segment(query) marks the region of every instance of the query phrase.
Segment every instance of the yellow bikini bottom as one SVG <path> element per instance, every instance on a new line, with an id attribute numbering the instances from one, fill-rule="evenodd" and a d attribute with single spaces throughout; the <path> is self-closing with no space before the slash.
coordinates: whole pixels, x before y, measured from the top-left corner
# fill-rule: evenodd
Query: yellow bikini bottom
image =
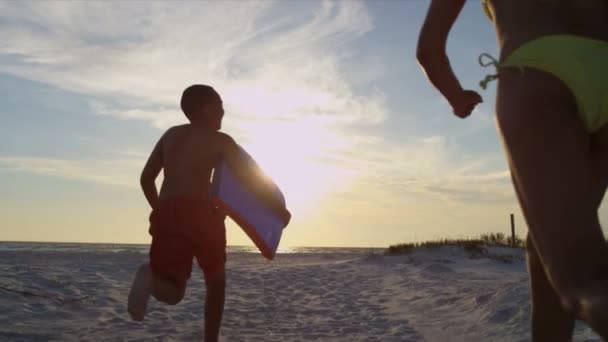
<path id="1" fill-rule="evenodd" d="M 515 50 L 500 65 L 496 62 L 492 63 L 499 68 L 510 67 L 517 67 L 523 70 L 523 67 L 534 68 L 551 74 L 560 79 L 570 90 L 576 99 L 579 113 L 587 128 L 588 132 L 592 133 L 596 131 L 608 122 L 608 42 L 572 35 L 552 35 L 543 37 L 527 42 Z M 485 89 L 487 83 L 499 76 L 493 75 L 488 77 L 479 84 Z M 480 57 L 480 64 L 482 56 L 489 56 L 485 54 Z"/>

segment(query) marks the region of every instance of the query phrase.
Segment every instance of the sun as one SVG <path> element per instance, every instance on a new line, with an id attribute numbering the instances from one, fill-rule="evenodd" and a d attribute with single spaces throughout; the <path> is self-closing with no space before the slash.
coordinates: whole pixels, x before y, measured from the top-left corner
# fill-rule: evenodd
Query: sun
<path id="1" fill-rule="evenodd" d="M 349 150 L 349 137 L 340 134 L 335 125 L 335 117 L 322 111 L 335 112 L 330 110 L 335 99 L 331 92 L 300 84 L 256 81 L 258 82 L 240 82 L 225 89 L 224 93 L 229 113 L 239 113 L 229 122 L 242 133 L 237 140 L 254 159 L 262 169 L 281 189 L 285 197 L 288 208 L 296 218 L 314 213 L 321 205 L 327 204 L 330 195 L 349 186 L 357 173 L 339 160 L 340 151 Z"/>
<path id="2" fill-rule="evenodd" d="M 281 189 L 285 196 L 288 208 L 295 214 L 308 215 L 314 212 L 327 198 L 330 194 L 347 186 L 352 180 L 356 173 L 331 158 L 332 151 L 343 143 L 337 134 L 313 122 L 300 120 L 295 122 L 268 122 L 260 123 L 258 127 L 250 127 L 252 132 L 245 147 L 262 169 Z"/>

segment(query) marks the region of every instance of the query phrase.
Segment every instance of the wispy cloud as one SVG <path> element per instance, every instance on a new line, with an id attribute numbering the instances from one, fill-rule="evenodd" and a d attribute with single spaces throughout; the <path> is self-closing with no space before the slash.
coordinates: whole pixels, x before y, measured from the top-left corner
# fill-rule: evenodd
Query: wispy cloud
<path id="1" fill-rule="evenodd" d="M 405 141 L 401 144 L 392 143 L 380 137 L 370 136 L 352 140 L 356 147 L 342 153 L 338 163 L 354 170 L 366 170 L 360 174 L 359 182 L 367 185 L 370 191 L 377 189 L 387 196 L 388 202 L 400 197 L 408 196 L 453 203 L 460 202 L 509 202 L 513 200 L 513 192 L 509 171 L 502 169 L 490 160 L 478 158 L 464 157 L 460 146 L 450 145 L 446 138 L 441 136 L 432 136 Z"/>
<path id="2" fill-rule="evenodd" d="M 220 90 L 234 115 L 290 118 L 296 115 L 334 115 L 345 121 L 370 118 L 362 112 L 374 112 L 373 120 L 381 120 L 385 112 L 381 95 L 363 96 L 355 94 L 339 73 L 337 66 L 346 43 L 371 29 L 372 22 L 363 2 L 313 2 L 300 4 L 306 10 L 294 11 L 284 4 L 267 1 L 251 2 L 211 2 L 149 3 L 142 7 L 140 3 L 75 2 L 44 2 L 4 3 L 0 16 L 0 34 L 5 38 L 0 44 L 0 53 L 4 56 L 0 71 L 48 83 L 61 88 L 98 97 L 98 102 L 108 98 L 113 100 L 105 105 L 119 107 L 106 110 L 123 117 L 148 120 L 158 125 L 168 125 L 168 121 L 159 118 L 165 117 L 167 108 L 175 111 L 182 88 L 191 83 L 210 83 Z"/>
<path id="3" fill-rule="evenodd" d="M 132 188 L 137 186 L 138 173 L 146 159 L 124 157 L 120 158 L 95 159 L 73 160 L 53 158 L 15 156 L 0 156 L 0 167 L 19 172 L 25 172 L 48 176 L 91 182 L 105 185 L 109 185 Z"/>
<path id="4" fill-rule="evenodd" d="M 352 83 L 375 79 L 386 72 L 380 55 L 372 66 L 350 64 L 351 44 L 375 26 L 364 1 L 312 1 L 292 2 L 288 1 L 146 2 L 65 2 L 0 2 L 0 71 L 89 96 L 93 112 L 126 120 L 143 120 L 160 129 L 183 121 L 177 105 L 184 86 L 194 83 L 208 83 L 217 88 L 223 96 L 227 112 L 225 125 L 227 130 L 246 141 L 255 140 L 252 134 L 274 124 L 273 138 L 260 148 L 273 147 L 270 143 L 281 141 L 282 151 L 275 158 L 289 160 L 287 154 L 314 156 L 318 161 L 340 167 L 360 176 L 360 181 L 391 192 L 414 193 L 450 201 L 509 196 L 505 170 L 494 169 L 486 163 L 460 158 L 461 152 L 439 135 L 393 141 L 351 129 L 354 124 L 373 126 L 384 124 L 390 112 L 382 87 L 371 93 L 358 93 Z M 2 157 L 1 163 L 14 169 L 120 185 L 133 184 L 132 177 L 117 173 L 116 163 L 126 162 L 128 171 L 135 159 L 112 159 L 105 164 L 88 160 L 79 161 L 21 157 Z M 359 76 L 348 75 L 350 69 Z"/>

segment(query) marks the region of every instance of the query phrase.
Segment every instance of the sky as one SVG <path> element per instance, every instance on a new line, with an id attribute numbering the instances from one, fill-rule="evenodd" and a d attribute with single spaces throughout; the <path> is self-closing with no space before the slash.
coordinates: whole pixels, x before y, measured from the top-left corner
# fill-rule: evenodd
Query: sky
<path id="1" fill-rule="evenodd" d="M 139 174 L 152 148 L 167 127 L 188 122 L 178 107 L 182 90 L 193 83 L 211 84 L 222 96 L 226 112 L 222 130 L 235 138 L 283 190 L 293 219 L 284 232 L 280 248 L 302 246 L 383 247 L 397 243 L 443 238 L 473 237 L 490 232 L 510 233 L 510 213 L 514 213 L 517 234 L 524 237 L 526 229 L 513 189 L 494 119 L 495 83 L 482 92 L 477 83 L 493 70 L 480 68 L 477 58 L 482 52 L 497 56 L 497 44 L 491 23 L 484 17 L 479 1 L 468 1 L 451 33 L 447 48 L 453 68 L 465 88 L 478 90 L 485 101 L 465 121 L 452 115 L 450 106 L 428 82 L 415 59 L 416 40 L 429 2 L 424 0 L 326 1 L 296 1 L 247 0 L 186 2 L 0 1 L 0 196 L 0 241 L 36 241 L 149 243 L 148 218 L 150 209 L 139 187 Z M 228 245 L 253 245 L 240 228 L 228 220 Z M 605 222 L 608 211 L 602 206 L 599 217 Z"/>

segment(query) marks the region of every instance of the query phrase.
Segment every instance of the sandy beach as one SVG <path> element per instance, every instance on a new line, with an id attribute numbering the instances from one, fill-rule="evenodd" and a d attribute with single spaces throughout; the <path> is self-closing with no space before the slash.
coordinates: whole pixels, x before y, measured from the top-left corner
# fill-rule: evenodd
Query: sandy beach
<path id="1" fill-rule="evenodd" d="M 381 250 L 346 249 L 304 249 L 278 255 L 275 261 L 269 263 L 258 253 L 229 249 L 227 269 L 227 295 L 221 341 L 529 341 L 529 296 L 524 253 L 519 249 L 488 247 L 484 254 L 473 255 L 456 246 L 445 246 L 437 249 L 418 248 L 408 255 L 388 256 Z M 126 299 L 136 266 L 146 259 L 146 246 L 112 245 L 0 243 L 0 341 L 202 341 L 204 284 L 200 270 L 194 270 L 185 298 L 178 306 L 170 306 L 151 300 L 145 322 L 131 322 L 126 311 Z M 578 324 L 574 341 L 601 341 L 598 337 L 583 324 Z"/>

